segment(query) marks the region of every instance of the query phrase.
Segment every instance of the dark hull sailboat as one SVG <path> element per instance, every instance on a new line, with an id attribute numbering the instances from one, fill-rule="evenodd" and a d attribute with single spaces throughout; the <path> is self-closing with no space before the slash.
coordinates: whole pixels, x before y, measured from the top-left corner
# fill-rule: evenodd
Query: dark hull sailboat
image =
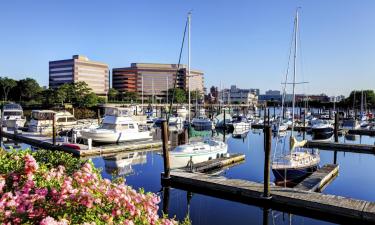
<path id="1" fill-rule="evenodd" d="M 283 169 L 272 169 L 275 179 L 275 182 L 285 181 L 290 182 L 292 182 L 308 176 L 310 175 L 318 169 L 318 164 L 315 165 L 298 168 L 292 169 L 293 168 Z"/>

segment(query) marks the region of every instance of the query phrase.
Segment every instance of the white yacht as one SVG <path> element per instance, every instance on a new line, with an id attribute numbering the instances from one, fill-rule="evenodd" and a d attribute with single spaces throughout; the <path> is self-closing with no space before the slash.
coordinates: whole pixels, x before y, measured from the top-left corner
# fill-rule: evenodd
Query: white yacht
<path id="1" fill-rule="evenodd" d="M 177 115 L 182 118 L 186 118 L 188 114 L 188 110 L 184 107 L 181 107 L 177 109 Z"/>
<path id="2" fill-rule="evenodd" d="M 31 119 L 28 126 L 28 130 L 31 132 L 48 133 L 52 132 L 53 120 L 54 117 L 55 119 L 55 124 L 58 132 L 59 131 L 64 131 L 69 130 L 73 128 L 77 125 L 77 121 L 71 113 L 67 111 L 63 111 L 57 112 L 50 110 L 33 110 L 31 113 Z"/>
<path id="3" fill-rule="evenodd" d="M 91 139 L 96 142 L 109 143 L 114 143 L 130 141 L 142 140 L 151 139 L 152 137 L 148 130 L 141 130 L 138 123 L 132 118 L 132 112 L 126 108 L 122 108 L 110 107 L 105 109 L 105 115 L 101 126 L 95 129 L 84 129 L 80 131 L 81 137 L 85 139 Z"/>
<path id="4" fill-rule="evenodd" d="M 183 145 L 177 146 L 174 150 L 169 152 L 171 168 L 179 168 L 187 166 L 190 160 L 192 160 L 193 164 L 199 163 L 205 161 L 222 157 L 227 153 L 227 144 L 221 141 L 217 141 L 212 139 L 208 139 L 202 142 L 191 143 Z"/>
<path id="5" fill-rule="evenodd" d="M 3 126 L 15 128 L 16 127 L 23 127 L 25 124 L 26 120 L 23 115 L 23 110 L 21 106 L 21 105 L 13 103 L 8 103 L 3 106 L 2 116 L 2 120 L 1 123 Z"/>

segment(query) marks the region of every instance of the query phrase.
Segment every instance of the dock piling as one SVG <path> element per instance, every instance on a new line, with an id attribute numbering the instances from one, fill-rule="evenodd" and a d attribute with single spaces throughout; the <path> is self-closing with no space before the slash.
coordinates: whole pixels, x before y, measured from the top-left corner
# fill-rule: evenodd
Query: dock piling
<path id="1" fill-rule="evenodd" d="M 334 138 L 336 143 L 338 143 L 338 136 L 339 122 L 338 113 L 335 113 L 335 117 L 334 130 Z"/>
<path id="2" fill-rule="evenodd" d="M 53 114 L 52 123 L 52 141 L 53 145 L 56 145 L 56 123 L 55 118 L 56 120 L 55 114 Z"/>
<path id="3" fill-rule="evenodd" d="M 98 126 L 100 123 L 100 116 L 101 118 L 100 112 L 100 108 L 98 108 L 97 112 L 98 122 Z"/>
<path id="4" fill-rule="evenodd" d="M 272 141 L 272 133 L 270 125 L 264 128 L 265 144 L 265 154 L 264 173 L 264 188 L 263 197 L 265 198 L 269 198 L 271 197 L 270 192 L 270 156 Z"/>
<path id="5" fill-rule="evenodd" d="M 162 124 L 162 146 L 163 152 L 164 170 L 164 174 L 163 178 L 165 179 L 169 179 L 170 177 L 170 165 L 169 158 L 168 141 L 168 130 L 167 121 L 163 121 Z"/>

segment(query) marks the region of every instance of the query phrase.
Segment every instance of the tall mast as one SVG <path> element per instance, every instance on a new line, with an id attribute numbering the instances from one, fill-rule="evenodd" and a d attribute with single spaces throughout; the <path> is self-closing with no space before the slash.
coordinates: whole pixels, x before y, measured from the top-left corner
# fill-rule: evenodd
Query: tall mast
<path id="1" fill-rule="evenodd" d="M 169 99 L 169 80 L 167 75 L 166 79 L 167 83 L 167 91 L 166 102 L 168 105 Z"/>
<path id="2" fill-rule="evenodd" d="M 191 33 L 191 12 L 189 12 L 188 15 L 188 112 L 189 116 L 188 119 L 190 125 L 191 119 L 191 105 L 190 107 L 191 102 L 190 81 L 190 73 L 191 55 L 190 43 Z"/>
<path id="3" fill-rule="evenodd" d="M 363 115 L 363 111 L 364 107 L 363 108 L 364 104 L 364 103 L 363 99 L 364 101 L 363 90 L 361 90 L 361 107 L 360 105 L 361 109 L 360 107 L 361 113 L 361 117 Z"/>
<path id="4" fill-rule="evenodd" d="M 298 8 L 296 11 L 295 23 L 294 44 L 294 57 L 293 80 L 293 84 L 292 82 L 293 87 L 292 92 L 293 96 L 292 105 L 292 124 L 291 135 L 293 138 L 294 134 L 293 135 L 294 127 L 294 122 L 295 104 L 295 91 L 296 77 L 297 67 L 296 63 L 297 51 L 298 44 L 297 40 L 298 36 Z"/>

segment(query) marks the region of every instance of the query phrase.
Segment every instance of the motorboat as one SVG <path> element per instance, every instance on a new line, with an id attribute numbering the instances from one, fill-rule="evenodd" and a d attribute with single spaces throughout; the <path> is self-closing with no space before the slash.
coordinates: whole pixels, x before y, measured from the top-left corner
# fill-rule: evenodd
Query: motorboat
<path id="1" fill-rule="evenodd" d="M 227 126 L 229 125 L 227 124 L 231 124 L 232 118 L 230 114 L 226 113 L 222 113 L 220 114 L 215 117 L 213 121 L 215 126 L 215 128 L 223 128 Z"/>
<path id="2" fill-rule="evenodd" d="M 313 139 L 327 139 L 331 137 L 332 137 L 334 131 L 334 127 L 332 123 L 328 120 L 319 120 L 321 119 L 317 120 L 311 128 Z"/>
<path id="3" fill-rule="evenodd" d="M 234 129 L 232 135 L 233 138 L 245 138 L 248 134 L 250 130 L 250 128 L 248 129 Z"/>
<path id="4" fill-rule="evenodd" d="M 236 116 L 235 118 L 234 116 L 234 120 L 233 118 L 231 125 L 232 123 L 233 130 L 249 130 L 251 128 L 251 124 L 247 119 L 245 116 Z"/>
<path id="5" fill-rule="evenodd" d="M 178 116 L 178 117 L 185 118 L 186 118 L 188 114 L 188 109 L 187 111 L 186 107 L 181 107 L 179 108 L 178 108 L 176 112 Z"/>
<path id="6" fill-rule="evenodd" d="M 24 117 L 23 112 L 21 105 L 13 103 L 8 103 L 3 106 L 2 115 L 2 119 L 1 124 L 6 127 L 11 128 L 24 127 L 26 120 Z"/>
<path id="7" fill-rule="evenodd" d="M 172 151 L 169 152 L 171 168 L 179 168 L 187 166 L 190 161 L 194 164 L 222 157 L 227 154 L 227 144 L 223 142 L 212 139 L 207 139 L 202 142 L 198 142 L 186 144 L 178 146 Z"/>
<path id="8" fill-rule="evenodd" d="M 149 130 L 140 129 L 143 128 L 133 119 L 131 110 L 125 108 L 109 107 L 105 109 L 105 115 L 102 124 L 98 128 L 94 129 L 84 129 L 80 131 L 82 139 L 91 139 L 92 141 L 104 143 L 114 143 L 132 141 L 145 140 L 152 139 L 152 137 Z"/>
<path id="9" fill-rule="evenodd" d="M 77 125 L 77 121 L 71 113 L 67 111 L 61 111 L 57 112 L 50 110 L 32 110 L 31 115 L 31 119 L 28 125 L 28 130 L 31 132 L 48 133 L 52 133 L 53 119 L 55 120 L 56 131 L 66 131 L 70 130 L 76 126 Z"/>
<path id="10" fill-rule="evenodd" d="M 212 121 L 208 118 L 204 116 L 199 116 L 194 118 L 193 117 L 191 124 L 192 122 L 192 127 L 194 127 L 194 129 L 199 131 L 204 130 L 211 130 L 213 126 L 213 125 Z"/>
<path id="11" fill-rule="evenodd" d="M 176 125 L 183 124 L 185 120 L 181 117 L 173 115 L 170 115 L 169 119 L 168 120 L 168 124 L 173 126 Z M 157 118 L 159 119 L 155 119 L 154 122 L 155 125 L 161 125 L 162 122 L 166 120 L 163 118 Z"/>
<path id="12" fill-rule="evenodd" d="M 361 126 L 362 125 L 358 122 L 359 121 L 353 118 L 348 118 L 350 119 L 344 119 L 342 124 L 342 128 L 344 129 L 353 130 L 359 129 Z"/>

